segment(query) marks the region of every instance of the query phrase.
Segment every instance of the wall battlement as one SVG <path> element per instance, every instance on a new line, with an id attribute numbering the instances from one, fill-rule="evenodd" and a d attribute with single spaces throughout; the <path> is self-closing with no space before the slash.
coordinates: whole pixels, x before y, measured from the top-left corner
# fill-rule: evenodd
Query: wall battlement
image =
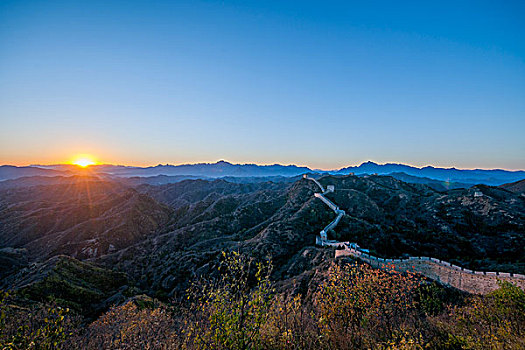
<path id="1" fill-rule="evenodd" d="M 345 244 L 345 250 L 336 250 L 335 257 L 350 256 L 357 258 L 367 263 L 373 267 L 385 269 L 394 269 L 400 271 L 410 271 L 419 273 L 429 278 L 467 292 L 474 294 L 486 294 L 499 288 L 497 281 L 502 280 L 508 281 L 516 285 L 525 290 L 525 275 L 501 272 L 472 271 L 439 259 L 428 257 L 411 257 L 404 259 L 387 259 L 379 258 L 364 252 L 349 247 Z"/>

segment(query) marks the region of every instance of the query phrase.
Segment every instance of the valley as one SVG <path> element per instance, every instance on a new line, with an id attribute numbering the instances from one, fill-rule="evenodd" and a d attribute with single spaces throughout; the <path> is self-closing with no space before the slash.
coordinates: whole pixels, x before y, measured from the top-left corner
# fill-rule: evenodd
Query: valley
<path id="1" fill-rule="evenodd" d="M 31 269 L 32 263 L 44 263 L 55 256 L 63 255 L 126 274 L 141 290 L 160 295 L 174 295 L 184 290 L 192 276 L 212 274 L 221 251 L 237 250 L 258 258 L 270 258 L 279 267 L 272 273 L 275 280 L 294 279 L 317 265 L 308 262 L 304 268 L 297 268 L 306 251 L 317 256 L 334 256 L 330 249 L 315 247 L 316 238 L 326 225 L 334 220 L 333 211 L 313 195 L 319 186 L 306 178 L 290 182 L 235 183 L 222 180 L 188 180 L 162 185 L 139 184 L 134 187 L 125 182 L 92 177 L 77 177 L 64 184 L 26 186 L 3 190 L 0 205 L 0 245 L 4 253 L 3 281 L 17 280 L 17 271 Z M 477 186 L 469 189 L 440 192 L 421 184 L 409 184 L 387 176 L 320 176 L 318 185 L 335 186 L 335 191 L 324 193 L 347 215 L 338 215 L 333 223 L 324 229 L 330 240 L 353 242 L 368 249 L 371 254 L 383 258 L 401 258 L 411 256 L 431 256 L 474 270 L 525 273 L 525 258 L 521 249 L 525 243 L 524 198 L 521 194 L 490 186 Z"/>

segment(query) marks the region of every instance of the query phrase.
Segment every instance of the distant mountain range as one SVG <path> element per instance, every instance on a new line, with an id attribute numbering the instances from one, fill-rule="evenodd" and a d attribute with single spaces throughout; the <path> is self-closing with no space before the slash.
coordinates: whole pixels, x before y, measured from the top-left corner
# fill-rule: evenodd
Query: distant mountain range
<path id="1" fill-rule="evenodd" d="M 58 170 L 46 168 L 38 166 L 24 166 L 20 167 L 8 165 L 2 165 L 0 168 L 0 181 L 5 180 L 31 176 L 61 176 L 70 174 L 70 172 L 65 170 Z"/>
<path id="2" fill-rule="evenodd" d="M 411 183 L 424 184 L 438 191 L 445 191 L 460 188 L 470 188 L 473 184 L 466 183 L 445 181 L 437 180 L 426 177 L 420 177 L 411 175 L 401 172 L 395 172 L 393 173 L 389 173 L 388 176 L 391 176 L 398 180 L 405 181 L 403 182 Z"/>
<path id="3" fill-rule="evenodd" d="M 247 177 L 272 176 L 296 176 L 313 171 L 306 167 L 300 167 L 293 165 L 282 165 L 278 164 L 270 165 L 244 164 L 233 164 L 222 160 L 215 163 L 203 163 L 178 165 L 162 164 L 150 167 L 139 167 L 116 165 L 93 165 L 88 168 L 91 172 L 102 173 L 123 177 L 148 176 L 156 176 L 160 175 L 173 176 L 177 176 L 181 175 L 188 176 L 194 176 L 215 178 L 227 176 Z M 44 168 L 49 170 L 72 171 L 79 171 L 77 166 L 66 164 L 58 164 L 60 165 L 41 166 L 37 165 L 32 167 Z M 0 179 L 2 177 L 0 172 Z"/>
<path id="4" fill-rule="evenodd" d="M 357 166 L 346 167 L 338 170 L 321 171 L 294 165 L 281 165 L 233 164 L 222 160 L 215 163 L 207 163 L 176 165 L 160 165 L 149 167 L 140 167 L 116 165 L 95 165 L 85 169 L 69 164 L 47 165 L 36 165 L 21 167 L 6 165 L 0 167 L 0 181 L 30 176 L 64 176 L 94 174 L 113 177 L 163 177 L 160 181 L 166 183 L 179 181 L 184 178 L 212 178 L 235 177 L 244 178 L 257 177 L 266 178 L 271 181 L 273 177 L 293 177 L 308 173 L 343 175 L 353 173 L 357 175 L 369 175 L 373 174 L 390 175 L 407 182 L 434 184 L 437 180 L 444 183 L 435 185 L 437 189 L 441 186 L 445 189 L 461 187 L 468 187 L 476 184 L 499 185 L 525 179 L 525 171 L 510 171 L 498 169 L 490 170 L 475 169 L 469 170 L 450 168 L 440 168 L 429 166 L 421 168 L 413 167 L 408 165 L 391 163 L 379 164 L 369 161 Z"/>
<path id="5" fill-rule="evenodd" d="M 457 182 L 469 184 L 476 184 L 499 185 L 510 182 L 518 181 L 525 178 L 525 171 L 510 171 L 499 169 L 487 170 L 479 169 L 467 170 L 452 168 L 441 168 L 429 166 L 421 168 L 413 167 L 408 165 L 391 163 L 383 164 L 379 164 L 369 161 L 357 166 L 349 167 L 341 169 L 334 173 L 339 174 L 346 174 L 353 173 L 357 175 L 364 174 L 371 174 L 386 175 L 394 173 L 404 173 L 408 175 L 420 177 L 425 177 L 436 180 L 451 182 Z"/>

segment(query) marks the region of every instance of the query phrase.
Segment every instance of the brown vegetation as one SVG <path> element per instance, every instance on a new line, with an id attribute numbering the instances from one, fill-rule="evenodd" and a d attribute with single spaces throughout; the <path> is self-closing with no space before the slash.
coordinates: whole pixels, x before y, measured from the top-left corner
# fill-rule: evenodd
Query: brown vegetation
<path id="1" fill-rule="evenodd" d="M 148 297 L 134 297 L 122 305 L 114 307 L 93 322 L 79 326 L 78 318 L 56 305 L 46 307 L 18 308 L 14 299 L 4 298 L 1 304 L 0 343 L 3 348 L 14 349 L 30 348 L 41 349 L 65 348 L 108 349 L 393 349 L 518 349 L 525 347 L 525 291 L 507 282 L 501 282 L 499 289 L 485 296 L 465 295 L 424 280 L 409 272 L 376 270 L 364 264 L 351 263 L 331 266 L 325 278 L 315 291 L 304 295 L 276 294 L 269 279 L 272 264 L 258 261 L 238 253 L 223 254 L 217 277 L 195 282 L 183 299 L 164 304 Z"/>

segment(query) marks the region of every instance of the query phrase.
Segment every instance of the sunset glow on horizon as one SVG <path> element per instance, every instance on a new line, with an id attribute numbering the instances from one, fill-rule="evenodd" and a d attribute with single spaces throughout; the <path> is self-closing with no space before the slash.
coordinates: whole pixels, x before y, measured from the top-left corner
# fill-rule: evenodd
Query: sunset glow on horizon
<path id="1" fill-rule="evenodd" d="M 85 168 L 92 165 L 96 165 L 98 163 L 90 156 L 83 155 L 76 158 L 70 163 L 80 167 Z"/>

